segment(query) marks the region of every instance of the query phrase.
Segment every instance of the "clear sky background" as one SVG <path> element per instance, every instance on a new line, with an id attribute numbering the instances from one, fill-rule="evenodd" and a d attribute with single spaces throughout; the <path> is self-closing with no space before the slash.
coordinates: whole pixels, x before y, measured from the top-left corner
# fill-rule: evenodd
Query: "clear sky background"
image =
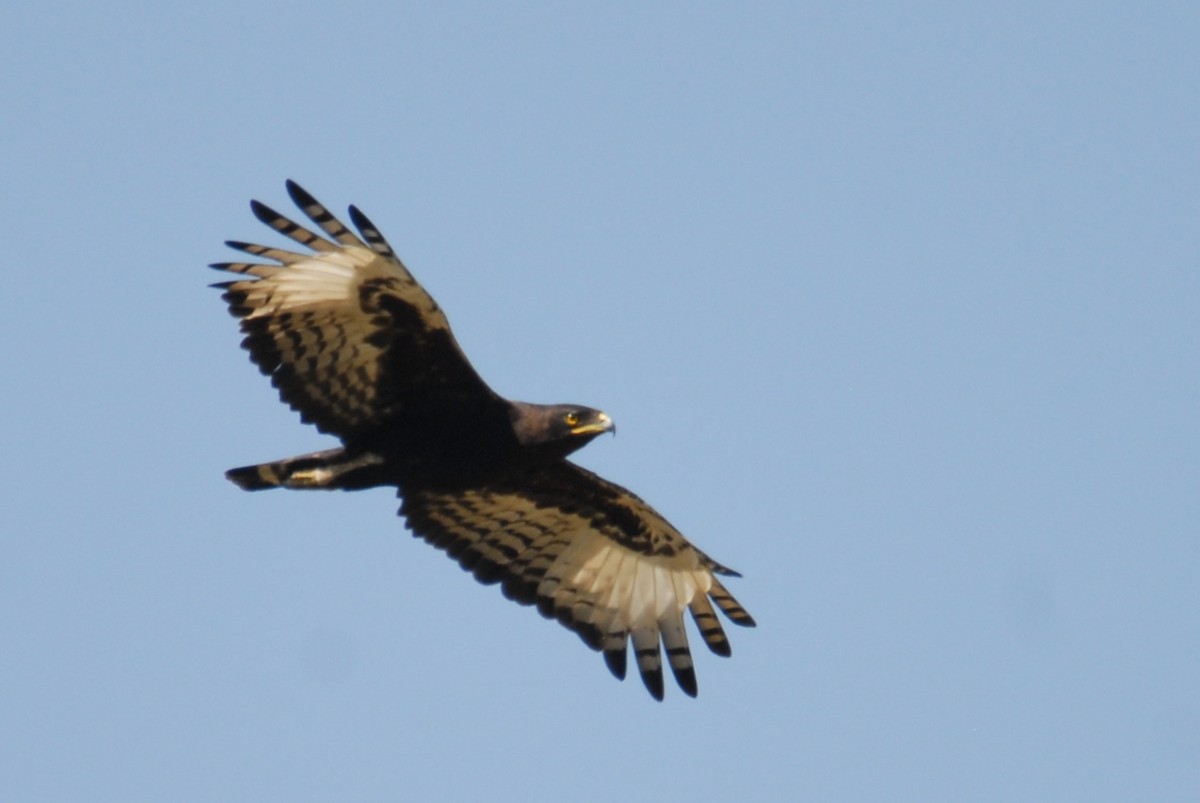
<path id="1" fill-rule="evenodd" d="M 0 521 L 0 798 L 7 801 L 650 800 L 1196 800 L 1200 793 L 1200 17 L 1196 3 L 443 4 L 46 2 L 7 7 L 0 61 L 3 425 Z M 760 625 L 731 629 L 732 659 L 697 651 L 700 698 L 652 702 L 635 677 L 619 684 L 573 635 L 482 586 L 403 529 L 392 492 L 243 494 L 222 478 L 224 469 L 332 445 L 289 411 L 248 361 L 204 265 L 229 258 L 224 238 L 278 241 L 248 213 L 251 196 L 284 209 L 289 176 L 339 212 L 354 202 L 371 216 L 446 311 L 475 366 L 501 394 L 533 401 L 580 401 L 609 411 L 621 433 L 588 446 L 578 461 L 644 496 L 708 553 L 746 575 L 729 585 Z"/>

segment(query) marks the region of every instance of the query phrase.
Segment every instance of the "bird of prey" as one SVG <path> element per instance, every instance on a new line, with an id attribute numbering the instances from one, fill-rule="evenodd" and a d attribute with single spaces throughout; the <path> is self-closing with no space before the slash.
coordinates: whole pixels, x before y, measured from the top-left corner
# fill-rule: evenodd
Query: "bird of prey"
<path id="1" fill-rule="evenodd" d="M 303 252 L 236 241 L 226 245 L 265 261 L 216 263 L 212 267 L 240 277 L 217 285 L 245 336 L 241 345 L 302 420 L 341 440 L 341 447 L 277 461 L 232 469 L 226 476 L 243 489 L 357 489 L 395 485 L 408 529 L 447 554 L 484 584 L 500 583 L 503 595 L 562 623 L 599 652 L 616 678 L 625 677 L 627 644 L 631 639 L 639 672 L 652 697 L 664 698 L 661 646 L 681 690 L 695 697 L 697 684 L 682 614 L 687 610 L 710 651 L 728 657 L 731 649 L 713 605 L 735 624 L 753 627 L 754 621 L 717 578 L 739 575 L 708 557 L 639 497 L 567 460 L 569 455 L 615 425 L 604 412 L 576 404 L 543 405 L 505 400 L 480 378 L 456 342 L 443 311 L 410 273 L 375 226 L 353 205 L 348 210 L 356 235 L 295 182 L 288 181 L 287 193 L 320 232 L 302 226 L 255 200 L 250 206 L 257 219 L 307 250 Z"/>

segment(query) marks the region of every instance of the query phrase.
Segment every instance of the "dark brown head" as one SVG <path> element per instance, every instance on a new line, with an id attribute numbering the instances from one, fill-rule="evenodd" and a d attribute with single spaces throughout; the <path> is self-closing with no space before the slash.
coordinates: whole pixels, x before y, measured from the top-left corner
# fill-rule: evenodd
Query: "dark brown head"
<path id="1" fill-rule="evenodd" d="M 579 405 L 540 405 L 516 402 L 512 406 L 513 430 L 522 449 L 550 456 L 564 457 L 577 450 L 604 432 L 615 432 L 615 425 L 610 417 L 601 411 Z"/>

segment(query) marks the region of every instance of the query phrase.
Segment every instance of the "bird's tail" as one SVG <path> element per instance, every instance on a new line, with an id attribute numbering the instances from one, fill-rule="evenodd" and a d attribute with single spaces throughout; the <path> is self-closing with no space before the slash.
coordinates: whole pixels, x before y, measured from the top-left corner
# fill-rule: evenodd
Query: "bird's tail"
<path id="1" fill-rule="evenodd" d="M 342 447 L 272 462 L 229 469 L 225 476 L 244 490 L 253 491 L 282 487 L 296 489 L 355 490 L 387 484 L 382 470 L 384 461 L 379 455 L 369 452 L 351 455 Z"/>

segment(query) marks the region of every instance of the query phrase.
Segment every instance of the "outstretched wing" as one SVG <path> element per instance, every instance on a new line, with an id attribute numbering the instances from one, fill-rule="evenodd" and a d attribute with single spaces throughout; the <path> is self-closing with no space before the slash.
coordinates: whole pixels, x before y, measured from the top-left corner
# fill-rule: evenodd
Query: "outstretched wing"
<path id="1" fill-rule="evenodd" d="M 686 694 L 696 696 L 697 685 L 683 618 L 687 609 L 710 651 L 727 657 L 732 650 L 712 604 L 737 625 L 754 626 L 754 621 L 718 580 L 716 575 L 736 575 L 692 546 L 670 523 L 634 494 L 565 460 L 516 472 L 496 482 L 464 490 L 403 489 L 402 514 L 412 532 L 453 557 L 482 583 L 501 583 L 504 595 L 522 604 L 536 604 L 540 612 L 576 632 L 593 649 L 602 650 L 608 667 L 619 679 L 625 676 L 627 643 L 631 638 L 642 679 L 656 700 L 664 696 L 660 641 L 677 681 Z"/>
<path id="2" fill-rule="evenodd" d="M 244 346 L 263 373 L 270 376 L 284 401 L 320 430 L 346 438 L 375 428 L 414 406 L 471 407 L 497 398 L 472 368 L 454 338 L 444 313 L 404 266 L 375 226 L 353 205 L 349 214 L 362 237 L 352 232 L 295 182 L 287 181 L 289 196 L 326 236 L 311 231 L 255 200 L 250 206 L 260 221 L 312 251 L 306 254 L 233 240 L 227 246 L 276 263 L 220 262 L 211 267 L 250 277 L 220 284 L 231 313 L 240 319 Z"/>

